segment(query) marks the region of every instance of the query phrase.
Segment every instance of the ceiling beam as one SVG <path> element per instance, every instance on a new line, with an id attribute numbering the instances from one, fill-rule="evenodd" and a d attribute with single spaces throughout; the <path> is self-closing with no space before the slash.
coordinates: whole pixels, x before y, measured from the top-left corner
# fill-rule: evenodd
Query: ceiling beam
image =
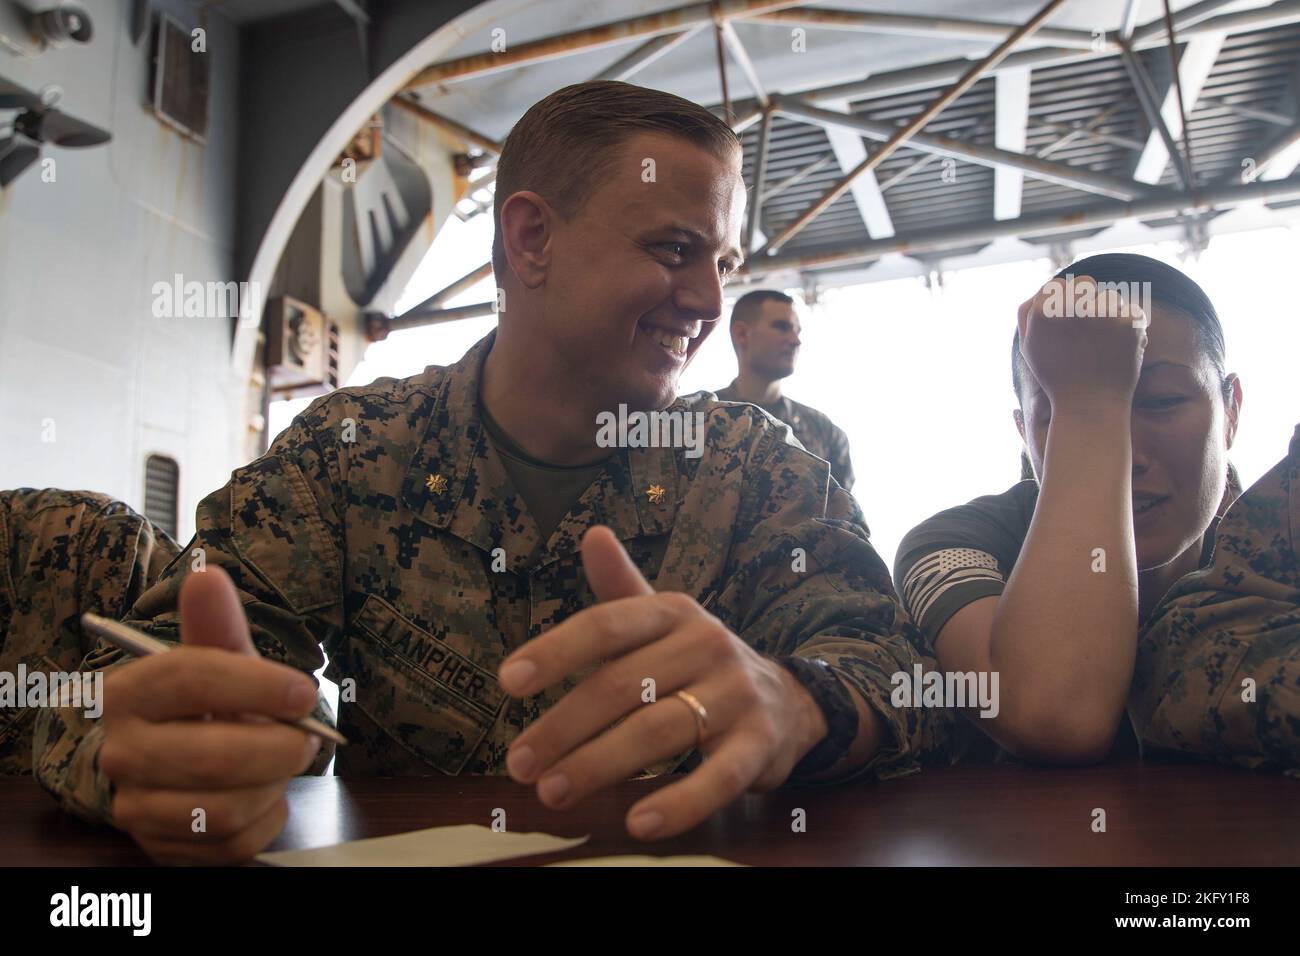
<path id="1" fill-rule="evenodd" d="M 1183 192 L 1168 192 L 1131 203 L 1108 202 L 1023 216 L 1015 220 L 993 221 L 955 226 L 950 225 L 839 248 L 750 259 L 741 270 L 750 278 L 763 277 L 779 272 L 841 267 L 872 262 L 890 253 L 913 255 L 957 249 L 989 242 L 1002 237 L 1024 238 L 1108 226 L 1124 220 L 1159 218 L 1189 213 L 1223 210 L 1254 202 L 1288 201 L 1300 198 L 1300 175 L 1285 180 L 1270 182 L 1261 180 L 1250 184 L 1232 183 L 1198 191 L 1194 198 Z"/>
<path id="2" fill-rule="evenodd" d="M 1181 111 L 1178 100 L 1178 83 L 1171 82 L 1160 107 L 1160 115 L 1175 143 L 1183 136 L 1182 115 L 1192 113 L 1228 34 L 1220 32 L 1193 37 L 1187 44 L 1179 61 L 1178 75 L 1182 90 L 1183 102 Z M 1133 176 L 1136 181 L 1153 184 L 1160 181 L 1171 158 L 1167 145 L 1158 130 L 1153 128 L 1139 157 Z"/>
<path id="3" fill-rule="evenodd" d="M 1018 70 L 1002 72 L 996 75 L 995 126 L 995 144 L 997 148 L 1017 153 L 1024 153 L 1026 146 L 1030 92 L 1031 72 L 1027 67 Z M 1014 219 L 1020 216 L 1024 169 L 999 164 L 994 171 L 994 218 L 998 220 Z"/>
<path id="4" fill-rule="evenodd" d="M 871 238 L 886 238 L 894 235 L 895 231 L 890 214 L 874 171 L 868 171 L 854 179 L 850 186 L 850 191 L 862 217 L 865 228 Z M 861 134 L 839 127 L 827 127 L 825 131 L 836 159 L 844 172 L 854 169 L 866 159 L 867 153 Z"/>
<path id="5" fill-rule="evenodd" d="M 1181 33 L 1184 29 L 1203 22 L 1222 9 L 1235 6 L 1240 7 L 1247 0 L 1201 0 L 1174 13 L 1172 17 L 1175 29 Z M 1158 16 L 1132 30 L 1131 39 L 1136 43 L 1165 37 L 1165 24 L 1162 16 Z M 1157 5 L 1161 5 L 1164 0 L 1155 0 Z M 1256 8 L 1262 7 L 1257 3 Z"/>
<path id="6" fill-rule="evenodd" d="M 1211 109 L 1222 112 L 1226 112 L 1245 117 L 1256 119 L 1283 127 L 1290 127 L 1295 121 L 1295 117 L 1286 115 L 1272 110 L 1261 109 L 1247 104 L 1233 103 L 1221 98 L 1208 97 L 1203 95 L 1200 100 L 1199 105 L 1202 110 Z"/>
<path id="7" fill-rule="evenodd" d="M 803 25 L 832 29 L 878 34 L 1002 40 L 1020 25 L 1015 23 L 982 21 L 949 17 L 919 16 L 820 8 L 791 8 L 785 10 L 744 17 L 751 22 Z M 1084 30 L 1043 27 L 1035 33 L 1031 41 L 1078 49 L 1091 49 L 1094 44 L 1093 34 Z"/>
<path id="8" fill-rule="evenodd" d="M 1161 112 L 1159 95 L 1144 65 L 1128 43 L 1124 41 L 1122 48 L 1122 60 L 1133 90 L 1150 130 L 1159 135 L 1167 151 L 1167 156 L 1175 157 L 1175 172 L 1184 190 L 1190 190 L 1193 185 L 1189 172 L 1172 134 Z"/>
<path id="9" fill-rule="evenodd" d="M 1122 104 L 1116 104 L 1086 122 L 1069 125 L 1037 122 L 1029 125 L 1036 128 L 1045 128 L 1061 133 L 1057 139 L 1047 144 L 1032 155 L 1038 158 L 1045 158 L 1053 152 L 1068 145 L 1077 139 L 1096 137 L 1095 128 L 1106 122 Z M 913 163 L 896 173 L 880 184 L 881 191 L 886 192 L 893 187 L 934 162 L 940 154 L 928 153 Z M 973 140 L 989 131 L 989 124 L 981 123 L 962 136 L 967 140 Z M 1118 145 L 1127 145 L 1131 148 L 1140 149 L 1142 144 L 1125 142 Z M 1107 136 L 1103 141 L 1111 139 Z"/>
<path id="10" fill-rule="evenodd" d="M 492 275 L 492 264 L 490 260 L 449 284 L 403 314 L 404 315 L 414 312 L 425 312 L 440 308 L 449 300 L 478 284 Z"/>
<path id="11" fill-rule="evenodd" d="M 724 20 L 719 24 L 722 38 L 727 48 L 745 76 L 760 107 L 766 109 L 769 104 L 769 99 L 755 66 L 731 23 Z"/>
<path id="12" fill-rule="evenodd" d="M 952 103 L 971 88 L 990 69 L 1006 58 L 1015 46 L 1033 34 L 1066 0 L 1049 0 L 1027 22 L 1013 31 L 987 55 L 971 65 L 958 81 L 944 90 L 919 113 L 889 135 L 881 147 L 856 166 L 769 241 L 760 254 L 777 252 L 846 191 L 857 177 L 874 169 Z"/>
<path id="13" fill-rule="evenodd" d="M 951 157 L 994 168 L 1001 164 L 1019 168 L 1035 178 L 1113 198 L 1131 200 L 1152 193 L 1151 187 L 1123 178 L 1042 159 L 946 136 L 916 132 L 906 141 L 909 148 Z M 773 102 L 778 112 L 824 126 L 836 125 L 856 130 L 872 138 L 885 140 L 898 132 L 899 127 L 889 122 L 872 120 L 860 114 L 847 114 L 812 106 L 799 99 L 776 97 Z"/>
<path id="14" fill-rule="evenodd" d="M 1289 100 L 1295 115 L 1287 129 L 1265 147 L 1258 159 L 1259 165 L 1256 170 L 1263 169 L 1259 177 L 1268 180 L 1288 178 L 1300 163 L 1300 59 L 1291 70 Z"/>
<path id="15" fill-rule="evenodd" d="M 648 39 L 694 27 L 724 22 L 731 17 L 772 11 L 799 4 L 805 0 L 716 0 L 697 3 L 545 37 L 513 45 L 500 52 L 485 51 L 434 64 L 417 71 L 405 85 L 406 90 L 434 84 L 458 81 L 505 71 L 526 63 L 540 62 L 567 56 L 575 52 L 619 44 L 634 39 Z"/>
<path id="16" fill-rule="evenodd" d="M 776 196 L 834 162 L 834 157 L 830 154 L 824 154 L 807 164 L 789 176 L 763 192 L 762 197 L 764 202 Z"/>
<path id="17" fill-rule="evenodd" d="M 1137 25 L 1137 17 L 1143 0 L 1127 0 L 1126 7 L 1121 19 L 1121 23 L 1117 32 L 1120 38 L 1127 40 L 1131 38 Z"/>
<path id="18" fill-rule="evenodd" d="M 1259 178 L 1268 181 L 1282 180 L 1290 177 L 1300 163 L 1300 121 L 1295 126 L 1265 148 L 1258 159 L 1256 168 Z"/>
<path id="19" fill-rule="evenodd" d="M 697 25 L 677 33 L 665 34 L 653 37 L 616 61 L 592 79 L 626 81 L 637 72 L 653 63 L 701 30 L 704 25 Z"/>
<path id="20" fill-rule="evenodd" d="M 471 145 L 477 146 L 493 156 L 499 156 L 502 148 L 502 144 L 451 118 L 437 113 L 406 96 L 398 95 L 389 101 L 389 105 L 399 108 L 433 125 Z"/>
<path id="21" fill-rule="evenodd" d="M 828 86 L 786 91 L 788 95 L 797 95 L 811 102 L 847 98 L 853 100 L 883 96 L 944 85 L 956 81 L 969 68 L 971 61 L 964 57 L 877 73 L 860 79 Z M 1208 33 L 1259 30 L 1300 22 L 1300 0 L 1276 0 L 1270 6 L 1217 16 L 1179 27 L 1180 13 L 1173 16 L 1181 40 Z M 1028 49 L 1011 54 L 986 72 L 990 74 L 1025 67 L 1036 68 L 1058 66 L 1112 56 L 1120 52 L 1117 32 L 1107 33 L 1100 49 L 1082 50 L 1054 46 L 1040 49 Z M 1136 29 L 1131 45 L 1135 51 L 1164 45 L 1165 25 L 1161 17 Z"/>
<path id="22" fill-rule="evenodd" d="M 758 137 L 757 151 L 753 169 L 753 179 L 749 195 L 749 208 L 744 241 L 744 250 L 746 257 L 757 248 L 756 241 L 764 202 L 763 189 L 765 184 L 773 118 L 773 110 L 765 108 Z"/>
<path id="23" fill-rule="evenodd" d="M 883 195 L 883 190 L 874 171 L 867 171 L 853 181 L 850 190 L 870 238 L 886 238 L 896 234 L 892 219 Z M 834 155 L 842 172 L 848 172 L 863 162 L 867 155 L 867 149 L 861 133 L 838 126 L 823 127 Z M 848 110 L 848 103 L 842 101 L 838 103 L 827 103 L 828 107 L 844 110 Z"/>

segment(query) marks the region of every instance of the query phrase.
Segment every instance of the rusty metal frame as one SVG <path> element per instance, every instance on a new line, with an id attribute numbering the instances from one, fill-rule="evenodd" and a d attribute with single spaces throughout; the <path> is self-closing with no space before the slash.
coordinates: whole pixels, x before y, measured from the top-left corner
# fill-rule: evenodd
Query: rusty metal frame
<path id="1" fill-rule="evenodd" d="M 405 96 L 400 95 L 391 99 L 389 103 L 441 129 L 449 134 L 462 139 L 468 143 L 474 145 L 495 156 L 499 156 L 501 149 L 500 143 L 449 117 L 444 116 Z"/>
<path id="2" fill-rule="evenodd" d="M 988 55 L 972 66 L 958 81 L 943 92 L 915 117 L 893 134 L 879 149 L 872 153 L 826 192 L 773 239 L 757 254 L 756 259 L 778 251 L 848 189 L 856 178 L 866 172 L 874 169 L 943 110 L 973 86 L 987 70 L 995 66 L 1005 58 L 1017 44 L 1034 33 L 1067 0 L 1050 0 L 1028 22 L 1014 31 Z"/>
<path id="3" fill-rule="evenodd" d="M 1121 57 L 1142 110 L 1151 128 L 1157 132 L 1162 140 L 1184 190 L 1190 191 L 1194 185 L 1186 165 L 1185 159 L 1161 113 L 1159 98 L 1154 85 L 1128 40 L 1121 40 Z"/>
<path id="4" fill-rule="evenodd" d="M 755 238 L 762 211 L 764 200 L 762 191 L 766 176 L 773 116 L 773 111 L 770 106 L 764 110 L 753 174 L 754 178 L 750 194 L 750 205 L 743 246 L 746 256 L 754 250 Z"/>
<path id="5" fill-rule="evenodd" d="M 862 79 L 789 93 L 810 101 L 856 99 L 888 95 L 951 83 L 958 79 L 970 65 L 970 59 L 950 59 L 874 74 Z M 1174 22 L 1183 39 L 1214 32 L 1232 33 L 1300 22 L 1300 0 L 1276 0 L 1270 6 L 1200 19 L 1187 15 L 1196 8 L 1189 8 L 1174 15 Z M 1084 50 L 1054 47 L 1026 50 L 1012 54 L 987 72 L 993 74 L 1005 69 L 1053 67 L 1119 54 L 1118 33 L 1108 33 L 1100 49 Z M 1165 43 L 1164 25 L 1161 17 L 1137 28 L 1130 44 L 1134 50 L 1157 48 Z M 765 22 L 760 18 L 749 18 L 748 22 Z M 739 111 L 743 104 L 734 104 Z"/>
<path id="6" fill-rule="evenodd" d="M 1049 235 L 1065 231 L 1107 226 L 1132 218 L 1153 218 L 1226 209 L 1253 202 L 1280 202 L 1300 199 L 1300 174 L 1287 179 L 1270 181 L 1259 180 L 1249 184 L 1236 183 L 1199 190 L 1194 198 L 1183 192 L 1169 192 L 1128 203 L 1099 203 L 1070 210 L 1034 214 L 1017 218 L 956 227 L 948 226 L 816 252 L 790 254 L 750 260 L 743 270 L 746 281 L 779 272 L 834 268 L 869 263 L 891 253 L 913 256 L 925 253 L 970 246 L 1000 238 Z"/>
<path id="7" fill-rule="evenodd" d="M 762 201 L 766 202 L 807 178 L 809 176 L 834 162 L 834 156 L 830 153 L 826 153 L 802 167 L 772 187 L 761 194 Z"/>
<path id="8" fill-rule="evenodd" d="M 492 263 L 489 261 L 454 281 L 412 308 L 403 313 L 403 315 L 433 311 L 439 309 L 445 302 L 481 281 L 492 274 Z"/>
<path id="9" fill-rule="evenodd" d="M 1265 184 L 1223 185 L 1196 197 L 1157 190 L 1060 163 L 1046 163 L 1045 157 L 1080 135 L 1113 143 L 1116 139 L 1094 132 L 1107 113 L 1073 129 L 1055 125 L 1064 135 L 1028 157 L 945 137 L 927 137 L 919 130 L 979 79 L 1005 68 L 1046 66 L 1111 55 L 1126 45 L 1133 63 L 1132 51 L 1177 42 L 1176 31 L 1187 37 L 1218 30 L 1230 32 L 1300 21 L 1300 0 L 1279 0 L 1268 7 L 1217 16 L 1213 14 L 1232 0 L 1208 0 L 1144 24 L 1106 33 L 1100 49 L 1089 33 L 1086 50 L 1083 31 L 1038 29 L 1064 0 L 1053 0 L 973 67 L 969 61 L 946 61 L 885 73 L 858 82 L 805 91 L 796 98 L 769 95 L 730 22 L 735 19 L 753 23 L 814 22 L 876 32 L 989 37 L 1011 25 L 940 17 L 915 17 L 819 9 L 794 11 L 808 0 L 712 0 L 525 43 L 508 52 L 475 54 L 419 70 L 406 89 L 486 75 L 512 66 L 642 38 L 646 41 L 603 72 L 600 78 L 629 75 L 710 25 L 755 88 L 755 97 L 729 103 L 728 118 L 738 135 L 755 123 L 763 123 L 751 192 L 752 206 L 746 230 L 746 248 L 751 250 L 764 203 L 831 162 L 825 155 L 766 190 L 764 154 L 769 147 L 774 111 L 798 117 L 826 113 L 818 119 L 884 138 L 884 145 L 851 171 L 746 264 L 750 277 L 783 269 L 824 266 L 825 252 L 814 257 L 763 255 L 780 249 L 847 189 L 855 177 L 875 167 L 900 147 L 914 148 L 931 153 L 881 186 L 886 189 L 938 155 L 955 155 L 992 166 L 1005 164 L 1022 168 L 1026 173 L 1128 201 L 1093 205 L 1072 213 L 1042 214 L 949 231 L 948 237 L 920 235 L 870 241 L 842 261 L 869 261 L 887 251 L 918 252 L 1007 235 L 1033 235 L 1138 216 L 1191 212 L 1214 205 L 1233 205 L 1257 198 L 1292 198 L 1300 195 L 1299 177 Z M 884 135 L 880 125 L 860 117 L 816 109 L 809 101 L 831 97 L 862 96 L 952 81 L 956 81 L 912 121 Z M 403 315 L 399 327 L 492 313 L 492 302 L 443 310 L 439 305 L 490 271 L 486 263 Z M 396 103 L 489 152 L 499 152 L 499 144 L 406 98 Z M 1059 44 L 1009 55 L 1012 47 L 1036 34 L 1039 41 Z M 1178 164 L 1185 155 L 1171 142 L 1165 143 L 1181 174 L 1191 175 Z M 983 153 L 977 158 L 962 156 L 963 150 Z M 1280 124 L 1282 115 L 1259 117 Z M 1279 142 L 1292 142 L 1294 130 Z"/>
<path id="10" fill-rule="evenodd" d="M 991 166 L 1004 165 L 1020 169 L 1032 177 L 1113 198 L 1128 200 L 1151 194 L 1154 190 L 1145 184 L 1107 174 L 951 137 L 917 132 L 908 139 L 906 147 L 943 156 L 950 156 L 980 165 Z M 775 108 L 781 113 L 818 124 L 832 124 L 857 130 L 868 136 L 882 140 L 897 133 L 899 127 L 884 121 L 873 120 L 858 114 L 843 113 L 809 105 L 799 100 L 777 97 L 774 101 Z"/>
<path id="11" fill-rule="evenodd" d="M 1172 81 L 1179 112 L 1181 131 L 1182 161 L 1186 176 L 1187 188 L 1190 192 L 1196 188 L 1195 170 L 1187 118 L 1187 105 L 1185 101 L 1180 65 L 1180 59 L 1177 48 L 1177 27 L 1173 17 L 1169 0 L 1163 0 L 1164 16 L 1167 46 L 1171 63 Z"/>
<path id="12" fill-rule="evenodd" d="M 495 301 L 487 301 L 451 308 L 442 308 L 423 310 L 416 308 L 408 311 L 390 321 L 388 329 L 389 333 L 402 330 L 470 318 L 481 317 L 497 313 Z"/>
<path id="13" fill-rule="evenodd" d="M 621 43 L 638 38 L 648 39 L 739 16 L 774 11 L 806 2 L 806 0 L 714 0 L 710 2 L 697 3 L 521 43 L 500 52 L 478 53 L 431 65 L 415 73 L 405 86 L 408 90 L 439 83 L 458 81 L 503 71 L 522 64 L 549 60 L 581 50 L 588 50 Z"/>
<path id="14" fill-rule="evenodd" d="M 778 256 L 748 262 L 743 272 L 747 282 L 779 272 L 837 268 L 871 263 L 892 252 L 912 256 L 990 242 L 997 238 L 1049 235 L 1067 230 L 1108 226 L 1124 220 L 1220 210 L 1255 202 L 1282 202 L 1300 199 L 1300 174 L 1284 180 L 1222 185 L 1199 191 L 1194 200 L 1184 193 L 1167 193 L 1130 203 L 1101 203 L 1069 211 L 1043 213 L 955 228 L 947 226 L 909 235 L 873 240 L 852 246 L 809 253 Z M 437 309 L 420 313 L 413 310 L 392 321 L 394 330 L 494 313 L 494 302 L 485 302 L 451 309 Z"/>
<path id="15" fill-rule="evenodd" d="M 704 26 L 698 25 L 679 32 L 652 37 L 620 59 L 592 79 L 596 80 L 626 80 L 637 72 L 660 58 L 700 31 Z"/>
<path id="16" fill-rule="evenodd" d="M 813 26 L 821 28 L 878 34 L 941 37 L 978 40 L 984 39 L 1003 40 L 1018 24 L 947 17 L 869 12 L 856 10 L 798 7 L 767 13 L 737 17 L 748 22 Z M 1064 28 L 1043 28 L 1034 36 L 1036 40 L 1068 48 L 1091 50 L 1094 44 L 1093 35 L 1088 31 Z"/>
<path id="17" fill-rule="evenodd" d="M 1300 145 L 1300 119 L 1292 127 L 1267 144 L 1260 153 L 1254 169 L 1254 178 L 1258 179 L 1264 177 L 1270 167 L 1279 157 Z M 1235 173 L 1226 179 L 1225 183 L 1237 182 L 1240 175 Z"/>
<path id="18" fill-rule="evenodd" d="M 718 67 L 724 116 L 727 122 L 732 122 L 734 118 L 728 84 L 726 65 L 726 57 L 722 21 L 715 22 L 714 31 L 715 47 Z"/>
<path id="19" fill-rule="evenodd" d="M 755 93 L 755 98 L 761 108 L 766 109 L 770 104 L 770 100 L 755 66 L 731 23 L 724 19 L 719 21 L 718 28 L 721 38 Z"/>

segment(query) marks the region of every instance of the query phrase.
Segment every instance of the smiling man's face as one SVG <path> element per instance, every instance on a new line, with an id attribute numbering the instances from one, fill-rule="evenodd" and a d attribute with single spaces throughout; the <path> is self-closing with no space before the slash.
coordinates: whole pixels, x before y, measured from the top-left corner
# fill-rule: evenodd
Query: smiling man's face
<path id="1" fill-rule="evenodd" d="M 663 409 L 675 399 L 679 377 L 721 315 L 724 281 L 741 264 L 740 239 L 746 197 L 737 159 L 729 163 L 683 139 L 659 133 L 637 133 L 622 144 L 619 157 L 571 222 L 556 219 L 544 286 L 543 325 L 574 374 L 583 377 L 597 406 L 612 410 L 622 402 L 634 410 Z M 653 160 L 653 182 L 649 180 L 647 160 Z"/>

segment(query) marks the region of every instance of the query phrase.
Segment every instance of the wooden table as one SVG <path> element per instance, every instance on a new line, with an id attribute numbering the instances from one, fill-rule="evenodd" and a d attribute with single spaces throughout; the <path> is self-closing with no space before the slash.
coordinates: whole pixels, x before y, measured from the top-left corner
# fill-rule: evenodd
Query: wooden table
<path id="1" fill-rule="evenodd" d="M 290 785 L 291 819 L 272 849 L 310 847 L 440 825 L 491 822 L 494 809 L 505 809 L 508 830 L 591 836 L 578 850 L 520 861 L 526 865 L 560 859 L 623 854 L 709 854 L 744 863 L 763 865 L 1026 865 L 1219 866 L 1300 864 L 1300 779 L 1192 764 L 1131 764 L 1078 769 L 1040 769 L 1006 765 L 934 769 L 900 780 L 824 789 L 790 789 L 745 797 L 685 836 L 651 845 L 637 842 L 624 833 L 623 817 L 635 799 L 665 784 L 660 781 L 631 781 L 600 794 L 576 810 L 554 813 L 537 802 L 531 790 L 504 778 L 468 777 L 384 778 L 298 778 Z M 111 830 L 91 827 L 61 813 L 31 778 L 0 778 L 0 865 L 135 865 L 149 862 L 130 840 Z M 806 832 L 792 832 L 796 809 L 806 811 Z M 1105 810 L 1105 832 L 1094 832 L 1094 809 Z"/>

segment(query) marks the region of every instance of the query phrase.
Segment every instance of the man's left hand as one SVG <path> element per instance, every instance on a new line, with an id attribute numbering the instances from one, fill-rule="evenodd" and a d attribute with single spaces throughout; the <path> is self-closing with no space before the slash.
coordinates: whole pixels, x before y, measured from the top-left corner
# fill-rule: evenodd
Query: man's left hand
<path id="1" fill-rule="evenodd" d="M 687 594 L 653 591 L 608 527 L 590 528 L 582 543 L 583 564 L 598 604 L 576 614 L 506 658 L 498 674 L 502 688 L 515 697 L 531 696 L 569 676 L 603 663 L 512 743 L 506 766 L 516 781 L 537 784 L 538 799 L 551 808 L 566 808 L 656 762 L 697 749 L 708 758 L 689 775 L 634 804 L 626 816 L 629 833 L 641 839 L 667 838 L 688 830 L 748 790 L 762 792 L 782 785 L 798 761 L 827 734 L 827 723 L 812 696 L 779 664 L 760 655 Z M 677 691 L 692 695 L 707 712 L 707 724 L 701 736 L 697 712 Z M 644 679 L 653 678 L 656 702 L 643 703 Z"/>

